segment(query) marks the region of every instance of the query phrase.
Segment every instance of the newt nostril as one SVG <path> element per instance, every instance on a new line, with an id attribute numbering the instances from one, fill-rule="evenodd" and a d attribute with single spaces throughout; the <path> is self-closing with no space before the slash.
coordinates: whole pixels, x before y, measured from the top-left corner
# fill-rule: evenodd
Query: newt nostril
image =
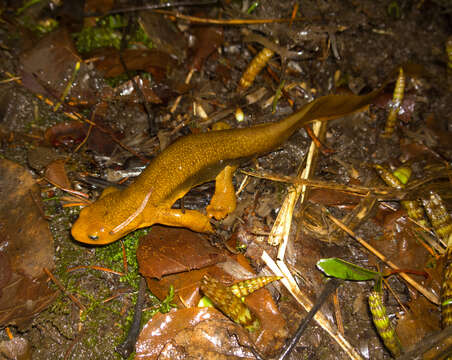
<path id="1" fill-rule="evenodd" d="M 99 236 L 95 235 L 88 235 L 88 236 L 91 240 L 95 241 L 99 239 Z"/>

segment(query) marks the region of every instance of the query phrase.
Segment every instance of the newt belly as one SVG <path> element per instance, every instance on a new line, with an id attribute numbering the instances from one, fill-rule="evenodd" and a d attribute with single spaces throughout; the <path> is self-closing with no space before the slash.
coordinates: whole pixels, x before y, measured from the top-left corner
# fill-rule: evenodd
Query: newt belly
<path id="1" fill-rule="evenodd" d="M 297 112 L 280 121 L 246 128 L 213 131 L 206 133 L 189 135 L 176 141 L 155 158 L 133 184 L 124 190 L 107 187 L 97 201 L 81 210 L 79 217 L 72 227 L 72 235 L 75 240 L 89 244 L 102 245 L 110 243 L 139 228 L 147 227 L 156 223 L 172 226 L 185 227 L 198 232 L 213 232 L 209 218 L 223 219 L 235 209 L 236 201 L 232 178 L 234 172 L 241 163 L 252 158 L 269 152 L 281 144 L 300 127 L 315 120 L 328 120 L 341 117 L 359 110 L 366 106 L 379 92 L 378 90 L 364 96 L 345 95 L 331 95 L 319 98 L 309 103 Z M 204 215 L 201 211 L 173 209 L 172 205 L 192 188 L 203 183 L 216 180 L 214 195 Z"/>

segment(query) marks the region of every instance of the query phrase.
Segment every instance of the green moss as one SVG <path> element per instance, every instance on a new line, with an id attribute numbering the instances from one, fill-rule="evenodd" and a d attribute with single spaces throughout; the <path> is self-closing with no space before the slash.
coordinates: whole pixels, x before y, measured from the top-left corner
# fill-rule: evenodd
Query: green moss
<path id="1" fill-rule="evenodd" d="M 128 271 L 125 275 L 120 277 L 120 282 L 126 282 L 135 289 L 138 290 L 139 281 L 138 264 L 136 254 L 139 238 L 147 234 L 149 230 L 147 229 L 140 229 L 128 235 L 123 239 L 122 244 L 124 244 L 128 267 Z M 125 272 L 123 264 L 123 253 L 121 243 L 119 240 L 107 246 L 96 248 L 96 258 L 103 263 L 103 265 L 113 270 L 121 272 Z"/>
<path id="2" fill-rule="evenodd" d="M 99 48 L 108 47 L 113 47 L 120 50 L 123 29 L 127 24 L 127 23 L 124 17 L 120 15 L 111 15 L 99 19 L 94 27 L 84 27 L 81 32 L 74 34 L 77 50 L 81 53 L 86 53 Z M 149 48 L 151 48 L 152 44 L 149 38 L 141 28 L 138 28 L 135 32 L 131 34 L 128 42 L 129 44 L 140 43 Z"/>

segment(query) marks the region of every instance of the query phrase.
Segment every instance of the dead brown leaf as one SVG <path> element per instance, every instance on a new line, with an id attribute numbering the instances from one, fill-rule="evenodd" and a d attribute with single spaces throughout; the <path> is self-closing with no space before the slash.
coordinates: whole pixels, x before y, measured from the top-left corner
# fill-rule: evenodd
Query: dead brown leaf
<path id="1" fill-rule="evenodd" d="M 165 52 L 153 49 L 126 49 L 121 54 L 128 70 L 142 70 L 151 73 L 154 77 L 160 81 L 164 79 L 168 70 L 175 67 L 178 64 Z M 125 72 L 119 57 L 119 50 L 109 48 L 96 51 L 90 56 L 99 57 L 102 59 L 95 62 L 96 69 L 102 73 L 107 78 L 115 77 Z"/>
<path id="2" fill-rule="evenodd" d="M 143 328 L 136 345 L 136 359 L 147 360 L 157 359 L 161 360 L 166 359 L 253 359 L 253 355 L 245 346 L 250 347 L 250 342 L 244 329 L 230 321 L 217 310 L 210 308 L 187 308 L 164 314 L 156 314 Z"/>
<path id="3" fill-rule="evenodd" d="M 154 48 L 178 59 L 178 61 L 183 61 L 186 56 L 187 41 L 179 29 L 166 17 L 147 11 L 141 11 L 139 17 L 139 22 L 141 26 L 151 40 Z"/>
<path id="4" fill-rule="evenodd" d="M 422 270 L 429 257 L 429 252 L 418 242 L 416 234 L 416 226 L 408 220 L 404 211 L 386 213 L 383 219 L 383 237 L 378 239 L 373 239 L 369 242 L 385 255 L 389 260 L 394 262 L 400 267 L 406 269 L 413 269 Z"/>
<path id="5" fill-rule="evenodd" d="M 64 147 L 72 148 L 79 144 L 84 140 L 88 133 L 89 125 L 76 121 L 70 121 L 72 122 L 59 123 L 47 129 L 45 133 L 45 138 L 48 143 L 55 147 L 63 146 Z M 96 152 L 99 154 L 107 155 L 111 155 L 116 147 L 116 143 L 112 139 L 110 135 L 100 131 L 97 127 L 93 127 L 89 135 L 86 145 L 87 148 Z M 97 123 L 104 127 L 104 123 L 98 120 Z M 110 128 L 106 128 L 117 136 L 119 135 L 115 133 Z"/>
<path id="6" fill-rule="evenodd" d="M 418 296 L 410 301 L 408 305 L 410 312 L 404 315 L 398 320 L 396 330 L 399 337 L 404 348 L 406 348 L 416 344 L 429 334 L 440 329 L 440 322 L 439 313 L 437 307 L 431 303 L 423 296 Z"/>
<path id="7" fill-rule="evenodd" d="M 30 344 L 25 338 L 17 337 L 10 340 L 0 342 L 0 355 L 2 355 L 2 359 L 29 360 L 33 359 L 32 358 L 32 352 Z"/>
<path id="8" fill-rule="evenodd" d="M 52 183 L 57 185 L 65 189 L 70 189 L 71 185 L 66 172 L 65 167 L 65 160 L 60 159 L 54 161 L 48 165 L 45 171 L 45 177 L 51 181 Z"/>
<path id="9" fill-rule="evenodd" d="M 42 94 L 55 102 L 61 95 L 68 84 L 68 79 L 71 79 L 73 73 L 77 62 L 81 62 L 78 74 L 77 79 L 82 79 L 84 75 L 90 71 L 77 54 L 71 37 L 66 29 L 63 27 L 45 36 L 30 49 L 21 54 L 22 73 L 21 73 L 23 85 L 34 93 Z M 91 85 L 89 81 L 76 81 L 71 85 L 70 96 L 89 103 L 94 103 L 98 100 L 97 93 L 98 89 L 94 89 Z"/>
<path id="10" fill-rule="evenodd" d="M 48 288 L 43 268 L 54 269 L 54 256 L 53 239 L 41 209 L 40 190 L 29 172 L 16 163 L 2 159 L 0 163 L 0 193 L 2 200 L 0 207 L 0 267 L 2 276 L 0 276 L 0 325 L 14 324 L 20 326 L 26 326 L 31 320 L 34 315 L 41 311 L 55 299 L 56 293 Z"/>
<path id="11" fill-rule="evenodd" d="M 148 286 L 152 293 L 161 299 L 163 299 L 167 296 L 170 286 L 174 287 L 175 295 L 175 302 L 180 306 L 193 307 L 197 305 L 201 297 L 199 290 L 200 282 L 205 273 L 223 283 L 227 286 L 239 281 L 255 277 L 254 273 L 250 271 L 251 267 L 246 263 L 244 268 L 241 264 L 245 258 L 242 255 L 232 257 L 228 257 L 227 261 L 198 270 L 165 276 L 160 280 L 147 278 Z M 250 334 L 250 338 L 254 341 L 257 349 L 264 354 L 269 355 L 274 355 L 282 346 L 288 334 L 286 323 L 267 289 L 263 288 L 246 297 L 245 302 L 258 318 L 261 325 L 259 330 Z"/>
<path id="12" fill-rule="evenodd" d="M 203 26 L 202 25 L 194 27 L 194 35 L 196 39 L 196 43 L 191 68 L 196 69 L 198 72 L 202 67 L 207 58 L 222 45 L 223 41 L 223 28 L 216 26 Z"/>
<path id="13" fill-rule="evenodd" d="M 205 235 L 199 234 L 186 229 L 164 227 L 162 226 L 154 226 L 149 234 L 140 240 L 137 255 L 140 271 L 145 277 L 156 278 L 160 279 L 164 275 L 177 273 L 206 267 L 225 260 L 223 253 L 209 244 Z"/>

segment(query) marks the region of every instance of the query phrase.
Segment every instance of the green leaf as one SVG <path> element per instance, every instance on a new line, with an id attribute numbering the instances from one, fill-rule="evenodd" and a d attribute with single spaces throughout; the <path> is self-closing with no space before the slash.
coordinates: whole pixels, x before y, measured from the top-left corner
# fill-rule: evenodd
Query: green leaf
<path id="1" fill-rule="evenodd" d="M 203 296 L 200 300 L 197 306 L 200 307 L 214 307 L 214 305 L 212 301 L 209 298 L 205 296 Z"/>
<path id="2" fill-rule="evenodd" d="M 330 258 L 326 259 L 320 259 L 316 264 L 318 268 L 322 271 L 328 276 L 335 277 L 341 279 L 348 280 L 363 281 L 374 280 L 382 276 L 379 272 L 377 272 L 360 267 L 351 263 L 345 261 L 338 258 Z"/>

